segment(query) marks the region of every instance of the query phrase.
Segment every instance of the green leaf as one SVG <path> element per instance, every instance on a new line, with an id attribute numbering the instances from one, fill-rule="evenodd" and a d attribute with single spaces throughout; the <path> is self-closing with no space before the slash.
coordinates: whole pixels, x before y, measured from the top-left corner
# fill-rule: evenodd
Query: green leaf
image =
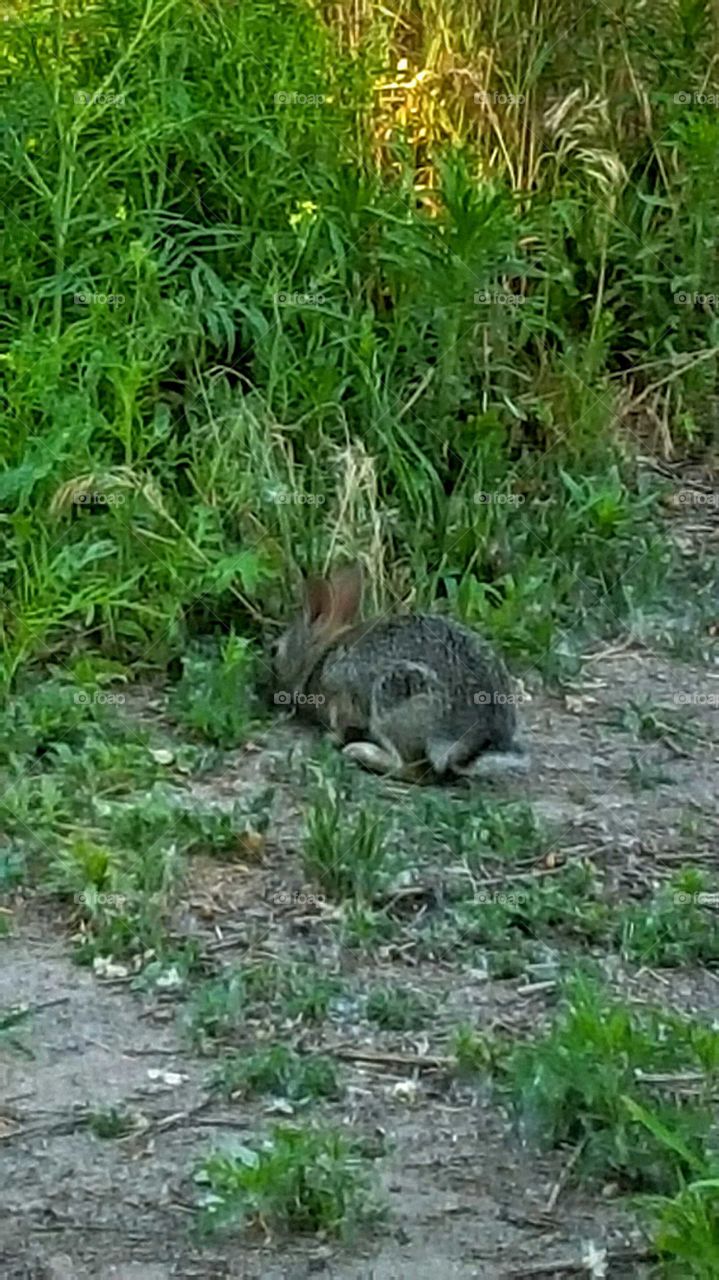
<path id="1" fill-rule="evenodd" d="M 698 1172 L 702 1173 L 706 1172 L 706 1165 L 690 1150 L 679 1136 L 673 1133 L 653 1114 L 634 1099 L 626 1095 L 622 1095 L 621 1101 L 625 1108 L 633 1119 L 644 1126 L 655 1138 L 662 1145 L 672 1151 Z"/>

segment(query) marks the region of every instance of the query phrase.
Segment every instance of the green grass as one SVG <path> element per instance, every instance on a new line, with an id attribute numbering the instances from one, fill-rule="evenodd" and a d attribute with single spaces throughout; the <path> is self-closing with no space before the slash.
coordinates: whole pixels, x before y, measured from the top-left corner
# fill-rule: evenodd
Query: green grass
<path id="1" fill-rule="evenodd" d="M 648 1203 L 655 1226 L 653 1241 L 662 1263 L 662 1275 L 674 1280 L 688 1276 L 695 1280 L 713 1280 L 719 1270 L 719 1171 L 715 1166 L 707 1170 L 707 1176 L 692 1181 L 674 1197 L 658 1197 Z"/>
<path id="2" fill-rule="evenodd" d="M 104 1140 L 111 1140 L 124 1137 L 131 1133 L 136 1124 L 136 1120 L 132 1115 L 119 1108 L 111 1107 L 106 1109 L 99 1109 L 91 1112 L 87 1119 L 87 1125 L 91 1132 L 97 1137 Z"/>
<path id="3" fill-rule="evenodd" d="M 399 842 L 413 851 L 414 866 L 408 862 L 404 873 L 427 891 L 397 902 L 391 911 L 363 908 L 346 911 L 337 932 L 344 945 L 372 949 L 397 939 L 403 926 L 414 926 L 411 935 L 419 955 L 432 960 L 457 960 L 482 968 L 493 978 L 517 977 L 523 973 L 551 977 L 581 954 L 611 951 L 633 964 L 669 967 L 716 963 L 718 940 L 714 902 L 718 891 L 716 879 L 687 865 L 661 887 L 632 900 L 615 887 L 610 890 L 601 863 L 571 859 L 547 871 L 543 864 L 556 847 L 551 832 L 536 820 L 531 805 L 450 798 L 441 794 L 415 797 L 410 812 L 402 812 Z M 345 797 L 338 809 L 345 814 L 348 830 L 354 809 Z"/>
<path id="4" fill-rule="evenodd" d="M 472 1079 L 480 1073 L 484 1074 L 490 1069 L 496 1069 L 501 1059 L 495 1039 L 489 1034 L 477 1031 L 468 1022 L 457 1027 L 452 1038 L 451 1047 L 455 1065 L 454 1070 L 459 1079 Z"/>
<path id="5" fill-rule="evenodd" d="M 76 958 L 90 964 L 97 956 L 175 958 L 187 969 L 191 948 L 174 944 L 168 933 L 189 860 L 198 854 L 226 859 L 257 857 L 270 817 L 271 794 L 261 787 L 226 809 L 193 801 L 187 790 L 188 776 L 199 778 L 218 759 L 204 748 L 175 739 L 163 729 L 149 731 L 127 706 L 115 665 L 84 659 L 67 670 L 54 669 L 47 678 L 29 677 L 6 702 L 0 714 L 0 815 L 8 844 L 0 860 L 0 889 L 8 894 L 21 885 L 38 885 L 55 895 L 76 935 Z"/>
<path id="6" fill-rule="evenodd" d="M 334 974 L 325 972 L 312 964 L 276 961 L 269 961 L 250 967 L 235 969 L 199 984 L 193 993 L 184 1020 L 190 1037 L 197 1045 L 208 1048 L 218 1041 L 231 1041 L 241 1035 L 248 1019 L 267 1018 L 279 1024 L 288 1021 L 320 1022 L 328 1015 L 333 1001 L 342 994 L 343 984 Z"/>
<path id="7" fill-rule="evenodd" d="M 258 678 L 258 663 L 246 640 L 231 635 L 221 646 L 218 654 L 186 654 L 182 660 L 182 676 L 172 690 L 170 698 L 170 711 L 177 723 L 210 743 L 225 749 L 242 745 L 259 723 L 259 709 L 255 690 Z"/>
<path id="8" fill-rule="evenodd" d="M 572 1161 L 572 1179 L 593 1193 L 608 1180 L 634 1195 L 632 1205 L 648 1221 L 661 1275 L 709 1280 L 716 1274 L 719 1240 L 717 1212 L 719 1183 L 716 1161 L 715 1105 L 719 1068 L 719 1034 L 713 1025 L 641 1004 L 633 1007 L 579 973 L 563 986 L 559 1007 L 548 1025 L 530 1041 L 517 1041 L 506 1035 L 477 1030 L 468 1023 L 457 1028 L 450 1046 L 454 1063 L 453 1075 L 460 1081 L 490 1076 L 529 1150 L 561 1146 Z"/>
<path id="9" fill-rule="evenodd" d="M 625 906 L 616 919 L 613 940 L 627 958 L 637 964 L 667 968 L 697 964 L 715 966 L 719 960 L 719 919 L 716 913 L 719 902 L 719 881 L 691 867 L 680 872 L 650 899 Z"/>
<path id="10" fill-rule="evenodd" d="M 711 109 L 675 101 L 676 92 L 705 84 L 713 52 L 705 4 L 663 6 L 644 25 L 628 10 L 613 28 L 598 9 L 572 18 L 572 62 L 556 35 L 559 12 L 539 14 L 528 39 L 521 5 L 440 5 L 392 24 L 382 6 L 369 6 L 366 37 L 349 49 L 341 6 L 332 22 L 303 0 L 235 6 L 95 0 L 90 25 L 48 3 L 6 22 L 0 78 L 6 142 L 1 161 L 10 203 L 1 241 L 8 263 L 0 432 L 3 559 L 2 675 L 10 681 L 29 660 L 90 646 L 115 660 L 157 670 L 185 654 L 188 637 L 230 633 L 210 706 L 196 706 L 195 663 L 187 659 L 176 713 L 211 741 L 242 742 L 254 723 L 242 686 L 245 643 L 288 601 L 293 568 L 320 564 L 331 551 L 360 552 L 374 565 L 377 604 L 413 589 L 417 602 L 437 601 L 493 634 L 513 653 L 552 669 L 575 661 L 582 632 L 615 628 L 617 619 L 664 597 L 668 553 L 654 522 L 655 499 L 615 431 L 624 381 L 682 443 L 713 440 L 713 313 L 674 301 L 677 290 L 707 291 L 719 210 L 713 160 L 719 126 Z M 379 88 L 402 55 L 430 74 L 420 82 L 415 113 L 403 129 Z M 469 83 L 496 94 L 511 85 L 520 102 L 488 112 L 463 91 Z M 322 103 L 286 101 L 311 88 Z M 218 695 L 234 683 L 240 697 L 230 706 Z M 576 91 L 575 60 L 580 59 L 587 87 Z"/>
<path id="11" fill-rule="evenodd" d="M 372 952 L 396 939 L 400 931 L 400 927 L 397 921 L 388 915 L 386 911 L 351 902 L 344 904 L 339 923 L 333 931 L 341 946 L 351 950 Z"/>
<path id="12" fill-rule="evenodd" d="M 673 708 L 668 708 L 656 705 L 645 699 L 641 701 L 630 700 L 626 705 L 616 708 L 609 722 L 619 729 L 631 734 L 640 741 L 671 740 L 686 750 L 704 739 L 704 732 L 696 725 L 688 724 L 685 718 Z"/>
<path id="13" fill-rule="evenodd" d="M 326 1016 L 333 1000 L 342 993 L 343 984 L 336 975 L 324 971 L 311 963 L 301 962 L 269 961 L 244 970 L 244 979 L 249 998 L 255 1003 L 270 1007 L 282 1016 L 292 1019 L 298 1018 L 310 1021 L 318 1021 Z"/>
<path id="14" fill-rule="evenodd" d="M 571 959 L 576 951 L 593 947 L 607 940 L 613 915 L 601 895 L 601 881 L 591 865 L 571 860 L 554 875 L 534 876 L 529 871 L 523 878 L 483 887 L 481 878 L 476 880 L 464 874 L 449 876 L 441 904 L 423 916 L 418 934 L 419 952 L 428 958 L 462 960 L 496 978 L 516 977 L 538 966 L 553 976 L 563 964 L 562 953 Z"/>
<path id="15" fill-rule="evenodd" d="M 308 808 L 303 849 L 303 867 L 306 877 L 333 898 L 351 900 L 360 905 L 370 905 L 375 897 L 390 885 L 398 867 L 397 853 L 390 847 L 388 821 L 377 803 L 349 813 L 346 797 L 327 780 L 321 789 L 317 788 L 314 798 Z"/>
<path id="16" fill-rule="evenodd" d="M 456 795 L 448 796 L 439 790 L 418 797 L 406 819 L 406 828 L 409 836 L 421 840 L 422 844 L 445 859 L 463 860 L 471 869 L 494 859 L 501 863 L 536 857 L 551 847 L 551 832 L 537 817 L 531 805 L 522 801 L 491 801 L 473 793 L 469 799 Z"/>
<path id="17" fill-rule="evenodd" d="M 263 789 L 244 801 L 236 801 L 228 808 L 193 805 L 182 791 L 176 788 L 157 786 L 141 798 L 133 797 L 130 801 L 108 802 L 103 808 L 102 814 L 117 841 L 131 847 L 155 846 L 172 843 L 186 855 L 201 854 L 227 858 L 242 853 L 244 847 L 266 831 L 269 821 L 270 789 Z"/>
<path id="18" fill-rule="evenodd" d="M 220 1060 L 211 1077 L 212 1087 L 231 1097 L 270 1094 L 287 1100 L 299 1107 L 313 1100 L 325 1098 L 338 1098 L 342 1092 L 336 1065 L 332 1059 L 321 1055 L 303 1055 L 283 1044 L 279 1043 L 246 1056 L 226 1055 Z"/>
<path id="19" fill-rule="evenodd" d="M 377 986 L 371 989 L 366 996 L 365 1005 L 365 1017 L 383 1030 L 408 1031 L 419 1029 L 430 1024 L 436 1014 L 437 1006 L 436 999 L 426 993 L 406 988 Z"/>
<path id="20" fill-rule="evenodd" d="M 184 1021 L 191 1039 L 200 1049 L 220 1039 L 229 1039 L 244 1022 L 248 1003 L 241 972 L 236 971 L 228 975 L 201 984 L 193 994 Z"/>
<path id="21" fill-rule="evenodd" d="M 581 1172 L 592 1177 L 613 1178 L 625 1189 L 669 1193 L 704 1166 L 711 1129 L 711 1101 L 719 1076 L 719 1033 L 710 1026 L 658 1010 L 631 1007 L 611 998 L 580 976 L 566 987 L 563 1004 L 552 1026 L 534 1040 L 508 1049 L 498 1071 L 501 1085 L 524 1139 L 536 1145 L 581 1147 Z M 671 1081 L 689 1070 L 697 1083 L 697 1095 L 685 1100 Z"/>
<path id="22" fill-rule="evenodd" d="M 359 1145 L 337 1132 L 284 1127 L 277 1128 L 263 1144 L 209 1156 L 196 1171 L 195 1180 L 208 1188 L 200 1202 L 200 1228 L 207 1233 L 222 1229 L 248 1227 L 257 1222 L 272 1230 L 349 1237 L 359 1228 L 377 1223 L 383 1215 L 383 1208 Z"/>
<path id="23" fill-rule="evenodd" d="M 197 966 L 197 956 L 171 936 L 174 910 L 193 856 L 253 861 L 261 854 L 272 811 L 272 789 L 257 786 L 227 809 L 192 800 L 186 782 L 219 764 L 220 756 L 136 720 L 127 704 L 108 701 L 109 691 L 123 688 L 116 665 L 82 659 L 71 670 L 29 679 L 7 700 L 0 721 L 4 758 L 0 764 L 0 812 L 7 841 L 0 860 L 0 884 L 8 895 L 21 884 L 40 883 L 57 897 L 77 940 L 76 957 L 89 964 L 99 955 L 150 963 L 159 971 L 177 962 L 185 975 Z M 668 887 L 641 901 L 606 902 L 601 875 L 588 864 L 570 864 L 550 876 L 533 876 L 532 869 L 553 848 L 553 837 L 528 804 L 425 792 L 414 795 L 412 806 L 399 810 L 380 801 L 366 778 L 352 778 L 335 752 L 328 772 L 318 763 L 305 775 L 309 803 L 301 859 L 306 882 L 339 902 L 342 915 L 330 926 L 343 946 L 373 950 L 393 942 L 419 912 L 416 944 L 420 955 L 461 957 L 486 967 L 494 977 L 516 976 L 541 963 L 556 964 L 558 949 L 604 945 L 620 951 L 630 961 L 661 966 L 716 961 L 717 941 L 711 905 L 696 896 L 714 889 L 714 881 L 681 872 Z M 288 1005 L 285 1016 L 304 1016 L 319 997 L 313 978 L 306 1004 Z M 427 897 L 393 898 L 398 888 L 427 883 Z M 504 883 L 499 877 L 526 869 L 527 875 Z"/>

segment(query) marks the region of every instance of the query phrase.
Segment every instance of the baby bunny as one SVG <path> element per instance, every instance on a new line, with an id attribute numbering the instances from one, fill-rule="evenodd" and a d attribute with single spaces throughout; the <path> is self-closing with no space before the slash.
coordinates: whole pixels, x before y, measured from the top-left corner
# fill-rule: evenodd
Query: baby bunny
<path id="1" fill-rule="evenodd" d="M 336 570 L 329 578 L 316 577 L 306 580 L 302 613 L 276 644 L 274 669 L 277 701 L 285 701 L 329 728 L 347 756 L 373 771 L 405 779 L 415 778 L 423 771 L 442 777 L 483 777 L 506 771 L 526 770 L 528 760 L 515 741 L 516 715 L 506 667 L 490 646 L 472 631 L 449 618 L 430 614 L 387 615 L 360 622 L 362 575 L 359 565 Z"/>

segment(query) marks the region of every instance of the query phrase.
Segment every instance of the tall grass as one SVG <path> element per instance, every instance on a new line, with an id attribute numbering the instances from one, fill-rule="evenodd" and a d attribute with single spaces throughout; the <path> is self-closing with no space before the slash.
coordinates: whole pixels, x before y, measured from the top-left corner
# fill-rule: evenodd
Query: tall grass
<path id="1" fill-rule="evenodd" d="M 442 599 L 537 662 L 577 625 L 604 626 L 662 580 L 664 557 L 631 461 L 633 432 L 662 450 L 716 438 L 716 323 L 711 302 L 677 303 L 675 294 L 712 294 L 719 216 L 715 169 L 719 111 L 701 98 L 714 92 L 715 13 L 703 0 L 582 10 L 564 0 L 531 4 L 439 0 L 313 5 L 303 0 L 255 0 L 238 6 L 211 0 L 57 0 L 18 6 L 3 22 L 2 71 L 2 388 L 0 407 L 3 674 L 74 643 L 94 644 L 128 661 L 163 665 L 193 630 L 232 626 L 249 633 L 280 607 L 290 571 L 345 553 L 361 554 L 374 570 L 376 601 Z"/>

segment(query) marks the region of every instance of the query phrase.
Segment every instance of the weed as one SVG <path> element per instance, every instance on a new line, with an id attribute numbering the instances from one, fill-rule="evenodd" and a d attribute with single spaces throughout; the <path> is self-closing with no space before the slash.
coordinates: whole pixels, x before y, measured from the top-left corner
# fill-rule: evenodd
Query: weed
<path id="1" fill-rule="evenodd" d="M 80 833 L 62 843 L 48 861 L 45 880 L 49 888 L 73 904 L 75 917 L 81 923 L 76 957 L 81 963 L 91 963 L 97 955 L 124 956 L 162 951 L 172 897 L 182 874 L 182 862 L 175 846 L 157 847 L 140 844 L 121 850 L 109 848 Z"/>
<path id="2" fill-rule="evenodd" d="M 144 954 L 142 968 L 133 978 L 133 989 L 168 992 L 183 994 L 190 978 L 202 974 L 206 967 L 199 940 L 193 939 L 178 941 L 171 937 L 163 937 L 159 945 Z M 105 951 L 105 955 L 113 953 Z"/>
<path id="3" fill-rule="evenodd" d="M 224 1227 L 241 1227 L 260 1222 L 271 1228 L 302 1233 L 322 1233 L 333 1236 L 351 1236 L 359 1226 L 376 1222 L 383 1215 L 382 1206 L 366 1170 L 359 1146 L 338 1133 L 283 1126 L 275 1129 L 270 1139 L 258 1146 L 241 1148 L 232 1153 L 210 1155 L 195 1173 L 195 1180 L 209 1189 L 200 1202 L 200 1225 L 205 1232 Z"/>
<path id="4" fill-rule="evenodd" d="M 12 695 L 3 708 L 0 719 L 0 766 L 20 762 L 41 764 L 47 755 L 62 745 L 71 750 L 77 750 L 83 747 L 87 732 L 98 722 L 99 708 L 86 693 L 66 678 L 25 682 L 21 693 Z"/>
<path id="5" fill-rule="evenodd" d="M 366 808 L 349 815 L 346 802 L 328 782 L 317 794 L 308 810 L 303 851 L 303 868 L 306 876 L 334 898 L 349 898 L 360 904 L 369 905 L 375 896 L 389 885 L 396 867 L 396 858 L 391 857 L 388 847 L 387 821 L 379 811 Z"/>
<path id="6" fill-rule="evenodd" d="M 371 950 L 387 944 L 397 937 L 399 930 L 397 923 L 384 911 L 354 903 L 344 904 L 340 923 L 337 932 L 341 945 L 350 949 Z"/>
<path id="7" fill-rule="evenodd" d="M 26 863 L 42 861 L 55 834 L 68 832 L 76 819 L 76 800 L 55 776 L 14 773 L 3 778 L 4 789 L 0 798 L 0 817 L 5 833 L 17 844 L 22 844 Z"/>
<path id="8" fill-rule="evenodd" d="M 244 979 L 248 996 L 254 1003 L 267 1006 L 281 1017 L 298 1018 L 308 1021 L 319 1021 L 327 1015 L 332 1001 L 342 992 L 342 984 L 335 975 L 324 972 L 312 964 L 268 962 L 244 970 Z"/>
<path id="9" fill-rule="evenodd" d="M 206 740 L 222 748 L 236 747 L 243 744 L 257 726 L 259 710 L 255 693 L 257 661 L 249 642 L 232 635 L 221 645 L 218 655 L 192 654 L 183 657 L 183 675 L 170 695 L 170 710 L 177 722 Z"/>
<path id="10" fill-rule="evenodd" d="M 625 1186 L 663 1192 L 673 1189 L 678 1180 L 695 1172 L 696 1162 L 704 1160 L 704 1144 L 711 1129 L 707 1104 L 719 1070 L 719 1033 L 689 1020 L 655 1011 L 637 1012 L 607 998 L 585 978 L 576 978 L 567 986 L 564 1006 L 552 1027 L 535 1041 L 512 1049 L 500 1067 L 500 1076 L 525 1137 L 552 1146 L 565 1142 L 582 1148 L 582 1167 L 593 1175 L 617 1177 Z M 671 1075 L 691 1070 L 698 1072 L 702 1091 L 696 1102 L 671 1098 Z M 670 1098 L 661 1082 L 668 1074 Z M 657 1135 L 672 1134 L 672 1141 L 660 1140 Z"/>
<path id="11" fill-rule="evenodd" d="M 226 1055 L 219 1062 L 212 1076 L 213 1087 L 228 1095 L 269 1093 L 286 1099 L 298 1105 L 320 1098 L 338 1098 L 341 1092 L 336 1065 L 332 1059 L 319 1055 L 302 1055 L 280 1043 L 247 1056 Z"/>
<path id="12" fill-rule="evenodd" d="M 200 985 L 190 1003 L 185 1022 L 193 1042 L 206 1046 L 210 1041 L 235 1039 L 248 1018 L 268 1017 L 274 1020 L 299 1019 L 306 1021 L 319 1021 L 327 1015 L 332 1002 L 342 991 L 342 983 L 333 975 L 325 973 L 310 964 L 284 964 L 278 961 L 265 963 L 230 972 Z"/>
<path id="13" fill-rule="evenodd" d="M 269 821 L 270 791 L 263 790 L 243 801 L 237 801 L 228 809 L 188 804 L 186 795 L 165 786 L 156 786 L 140 798 L 132 797 L 122 802 L 109 802 L 99 810 L 99 815 L 109 826 L 117 843 L 130 848 L 168 847 L 173 844 L 185 856 L 200 854 L 240 854 L 254 851 L 257 838 L 265 832 Z"/>
<path id="14" fill-rule="evenodd" d="M 206 1048 L 209 1042 L 232 1037 L 244 1021 L 247 1008 L 246 994 L 241 971 L 236 971 L 222 977 L 200 984 L 193 994 L 184 1018 L 185 1025 L 192 1041 L 199 1047 Z"/>
<path id="15" fill-rule="evenodd" d="M 31 37 L 19 22 L 11 30 L 3 113 L 10 123 L 4 164 L 15 215 L 2 247 L 16 265 L 7 324 L 3 420 L 6 615 L 2 632 L 4 679 L 47 648 L 68 654 L 88 640 L 124 670 L 130 660 L 163 665 L 186 650 L 188 638 L 236 629 L 214 674 L 189 662 L 175 706 L 193 731 L 229 745 L 244 740 L 256 713 L 247 702 L 243 645 L 268 602 L 275 608 L 286 562 L 319 563 L 342 541 L 373 556 L 384 602 L 412 578 L 424 603 L 437 597 L 516 651 L 555 664 L 590 623 L 603 629 L 664 587 L 668 552 L 656 532 L 652 496 L 615 440 L 619 373 L 657 398 L 656 416 L 685 438 L 711 438 L 712 362 L 693 358 L 704 340 L 702 308 L 673 302 L 677 262 L 694 290 L 706 283 L 702 254 L 719 216 L 710 158 L 716 125 L 703 111 L 672 106 L 675 83 L 700 83 L 712 64 L 693 36 L 683 72 L 669 54 L 647 110 L 641 96 L 604 112 L 597 106 L 631 61 L 633 85 L 648 82 L 643 40 L 610 38 L 588 19 L 580 40 L 587 92 L 566 95 L 565 54 L 546 15 L 523 54 L 520 10 L 453 13 L 451 24 L 418 17 L 412 55 L 427 62 L 410 112 L 400 88 L 389 105 L 377 82 L 377 49 L 388 66 L 403 54 L 404 19 L 390 32 L 382 12 L 368 13 L 366 37 L 350 52 L 337 22 L 290 0 L 278 28 L 268 7 L 207 11 L 172 0 L 149 21 L 132 0 L 133 23 L 117 33 L 112 6 L 100 0 L 91 32 L 79 46 L 52 7 L 41 14 Z M 446 60 L 455 27 L 466 81 L 514 86 L 525 106 L 489 111 L 468 102 Z M 322 84 L 322 102 L 302 111 L 274 98 L 289 66 L 297 83 Z M 121 67 L 122 102 L 77 102 L 68 85 L 110 82 Z M 163 93 L 168 41 L 177 53 L 178 82 L 193 107 L 178 126 L 176 100 Z M 650 39 L 665 51 L 686 47 L 674 9 L 658 13 Z M 657 163 L 648 167 L 634 130 L 653 128 Z M 547 149 L 534 153 L 528 120 L 547 118 Z M 230 79 L 241 50 L 258 75 Z M 653 266 L 637 278 L 637 243 Z M 86 676 L 112 675 L 89 661 Z M 101 244 L 87 231 L 102 224 Z"/>
<path id="16" fill-rule="evenodd" d="M 67 671 L 52 670 L 47 679 L 26 679 L 0 712 L 0 763 L 0 820 L 12 845 L 0 864 L 0 883 L 9 888 L 20 880 L 42 879 L 46 887 L 73 906 L 73 920 L 79 927 L 76 958 L 88 964 L 98 956 L 168 956 L 174 948 L 165 933 L 187 856 L 200 853 L 254 858 L 261 849 L 269 819 L 270 792 L 261 789 L 227 809 L 194 803 L 177 783 L 178 776 L 204 771 L 211 759 L 207 749 L 155 739 L 112 701 L 117 673 L 114 665 L 87 657 L 76 659 Z M 175 785 L 165 780 L 171 767 Z"/>
<path id="17" fill-rule="evenodd" d="M 427 994 L 407 988 L 375 987 L 367 995 L 365 1005 L 365 1017 L 384 1030 L 403 1031 L 418 1029 L 431 1021 L 436 1011 L 436 1001 Z"/>
<path id="18" fill-rule="evenodd" d="M 78 899 L 87 893 L 90 907 L 96 903 L 100 892 L 107 890 L 117 881 L 117 855 L 108 848 L 83 835 L 77 835 L 59 850 L 51 862 L 48 871 L 48 888 L 64 897 Z"/>
<path id="19" fill-rule="evenodd" d="M 668 739 L 686 747 L 696 743 L 703 734 L 697 726 L 689 726 L 674 709 L 669 709 L 655 705 L 648 700 L 638 701 L 630 699 L 626 705 L 617 708 L 608 723 L 632 735 L 640 741 L 660 741 Z"/>
<path id="20" fill-rule="evenodd" d="M 97 1137 L 104 1140 L 112 1140 L 127 1136 L 135 1126 L 136 1122 L 134 1117 L 121 1109 L 112 1107 L 105 1109 L 101 1109 L 91 1112 L 87 1119 L 87 1125 L 91 1132 Z"/>
<path id="21" fill-rule="evenodd" d="M 719 1267 L 719 1171 L 716 1148 L 707 1156 L 699 1156 L 693 1151 L 688 1150 L 676 1132 L 669 1129 L 650 1111 L 635 1100 L 627 1100 L 629 1112 L 671 1156 L 679 1155 L 694 1172 L 694 1177 L 687 1185 L 683 1185 L 675 1196 L 646 1196 L 639 1200 L 639 1206 L 649 1214 L 655 1225 L 654 1244 L 662 1263 L 662 1274 L 668 1277 L 690 1276 L 698 1280 L 709 1280 L 716 1275 Z"/>
<path id="22" fill-rule="evenodd" d="M 437 848 L 454 860 L 463 859 L 471 868 L 491 858 L 509 862 L 536 856 L 551 844 L 549 833 L 537 818 L 531 806 L 523 802 L 493 802 L 474 798 L 466 800 L 455 797 L 449 798 L 440 793 L 422 796 L 408 825 L 415 835 L 421 832 L 424 843 Z"/>
<path id="23" fill-rule="evenodd" d="M 452 885 L 443 910 L 430 916 L 419 934 L 423 954 L 471 957 L 475 964 L 482 958 L 490 975 L 496 978 L 518 976 L 532 962 L 548 961 L 560 943 L 588 946 L 603 940 L 609 931 L 611 914 L 600 894 L 600 884 L 591 863 L 568 862 L 556 875 L 535 878 L 531 876 L 486 890 L 472 878 L 462 878 Z"/>
<path id="24" fill-rule="evenodd" d="M 695 868 L 689 867 L 677 873 L 670 882 L 648 900 L 627 906 L 616 917 L 614 925 L 614 941 L 628 959 L 642 965 L 669 967 L 693 963 L 716 964 L 719 959 L 719 921 L 716 910 L 719 899 L 717 882 Z"/>
<path id="25" fill-rule="evenodd" d="M 461 1078 L 471 1078 L 481 1073 L 497 1069 L 501 1060 L 497 1043 L 493 1037 L 486 1033 L 478 1032 L 468 1024 L 463 1024 L 457 1028 L 452 1039 L 451 1052 L 454 1058 L 456 1074 Z"/>
<path id="26" fill-rule="evenodd" d="M 131 737 L 110 737 L 106 729 L 98 729 L 86 735 L 79 750 L 64 742 L 55 743 L 45 759 L 45 766 L 67 790 L 82 788 L 100 800 L 107 797 L 124 796 L 140 787 L 147 787 L 163 776 L 163 768 L 156 762 L 148 737 L 139 730 Z"/>
<path id="27" fill-rule="evenodd" d="M 98 960 L 114 959 L 120 961 L 131 961 L 137 966 L 154 963 L 159 957 L 163 968 L 175 954 L 175 946 L 169 941 L 167 931 L 168 919 L 155 900 L 145 899 L 133 909 L 121 910 L 103 909 L 83 915 L 73 935 L 73 958 L 78 965 L 91 966 Z"/>
<path id="28" fill-rule="evenodd" d="M 682 1280 L 685 1276 L 693 1280 L 713 1280 L 719 1272 L 719 1172 L 715 1166 L 707 1168 L 707 1176 L 692 1181 L 673 1197 L 658 1197 L 645 1201 L 645 1208 L 649 1210 L 656 1226 L 653 1242 L 662 1263 L 662 1274 L 673 1280 Z"/>

